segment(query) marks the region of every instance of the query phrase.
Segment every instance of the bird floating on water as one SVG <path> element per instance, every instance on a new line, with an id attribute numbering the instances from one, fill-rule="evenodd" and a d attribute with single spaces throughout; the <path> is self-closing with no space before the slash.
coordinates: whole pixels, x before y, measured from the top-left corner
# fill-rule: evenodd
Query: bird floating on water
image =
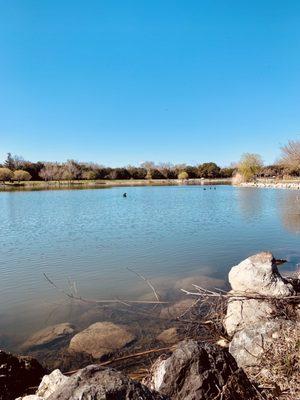
<path id="1" fill-rule="evenodd" d="M 126 196 L 127 198 L 127 193 L 126 192 L 124 193 L 123 194 L 124 199 Z"/>

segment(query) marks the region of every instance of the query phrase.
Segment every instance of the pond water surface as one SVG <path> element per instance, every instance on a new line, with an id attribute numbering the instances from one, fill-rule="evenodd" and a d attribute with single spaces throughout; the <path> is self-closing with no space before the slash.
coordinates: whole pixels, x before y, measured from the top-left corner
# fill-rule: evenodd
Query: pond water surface
<path id="1" fill-rule="evenodd" d="M 65 308 L 66 297 L 57 291 L 44 277 L 44 273 L 60 287 L 75 292 L 84 297 L 93 298 L 150 299 L 146 284 L 126 268 L 130 268 L 151 279 L 161 292 L 169 287 L 181 288 L 178 280 L 189 277 L 204 281 L 213 287 L 225 281 L 230 267 L 252 254 L 264 250 L 271 250 L 276 257 L 289 260 L 281 269 L 292 271 L 300 261 L 300 191 L 242 188 L 227 186 L 206 187 L 200 186 L 173 186 L 169 187 L 136 187 L 87 190 L 64 190 L 0 193 L 0 346 L 2 338 L 13 337 L 16 342 L 20 342 L 33 332 L 50 324 L 67 321 L 72 310 L 70 304 Z M 123 198 L 123 191 L 127 191 L 127 198 Z"/>

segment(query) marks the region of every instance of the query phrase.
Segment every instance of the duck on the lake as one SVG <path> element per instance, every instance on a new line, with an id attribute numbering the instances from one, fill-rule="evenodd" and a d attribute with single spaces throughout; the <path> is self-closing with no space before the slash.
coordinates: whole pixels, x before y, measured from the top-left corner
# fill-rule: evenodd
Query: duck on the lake
<path id="1" fill-rule="evenodd" d="M 124 199 L 126 196 L 127 198 L 127 193 L 126 192 L 124 193 L 123 194 Z"/>

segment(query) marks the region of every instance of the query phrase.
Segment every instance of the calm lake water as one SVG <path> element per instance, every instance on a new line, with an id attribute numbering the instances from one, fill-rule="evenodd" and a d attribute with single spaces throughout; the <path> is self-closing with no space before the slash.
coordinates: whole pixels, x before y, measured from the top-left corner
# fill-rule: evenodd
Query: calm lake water
<path id="1" fill-rule="evenodd" d="M 8 336 L 21 341 L 29 334 L 47 325 L 68 320 L 65 297 L 54 289 L 43 277 L 44 272 L 61 287 L 67 290 L 75 283 L 80 296 L 92 298 L 119 298 L 134 299 L 149 298 L 147 286 L 125 268 L 131 268 L 152 279 L 158 288 L 179 287 L 175 282 L 188 276 L 210 281 L 212 286 L 221 285 L 231 267 L 251 254 L 264 250 L 271 250 L 276 257 L 288 259 L 282 270 L 292 270 L 300 260 L 300 191 L 240 188 L 220 185 L 215 188 L 196 186 L 174 186 L 170 187 L 136 187 L 89 190 L 67 190 L 0 193 L 0 338 Z M 127 199 L 122 197 L 124 190 L 128 195 Z"/>

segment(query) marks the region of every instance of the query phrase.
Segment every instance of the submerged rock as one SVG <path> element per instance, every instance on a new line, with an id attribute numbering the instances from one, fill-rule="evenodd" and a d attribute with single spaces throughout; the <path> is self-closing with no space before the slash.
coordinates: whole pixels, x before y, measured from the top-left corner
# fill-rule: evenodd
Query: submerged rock
<path id="1" fill-rule="evenodd" d="M 229 273 L 229 281 L 233 290 L 239 292 L 256 293 L 262 295 L 282 297 L 291 295 L 295 293 L 293 286 L 289 283 L 279 274 L 275 259 L 271 252 L 262 252 L 248 258 L 232 268 Z"/>
<path id="2" fill-rule="evenodd" d="M 46 346 L 67 338 L 71 336 L 75 331 L 75 329 L 73 325 L 69 323 L 62 323 L 50 326 L 49 326 L 37 332 L 28 338 L 22 346 L 23 349 L 31 349 Z"/>
<path id="3" fill-rule="evenodd" d="M 267 321 L 254 324 L 236 333 L 233 338 L 229 346 L 229 350 L 237 362 L 239 367 L 244 367 L 259 365 L 259 359 L 262 355 L 267 344 L 271 342 L 280 335 L 280 331 L 289 329 L 296 326 L 292 321 L 279 319 L 277 320 Z"/>
<path id="4" fill-rule="evenodd" d="M 167 329 L 162 332 L 157 336 L 157 340 L 158 340 L 166 344 L 173 344 L 177 342 L 178 340 L 178 335 L 177 328 L 173 327 L 168 329 Z"/>
<path id="5" fill-rule="evenodd" d="M 89 399 L 100 400 L 108 399 L 115 400 L 167 400 L 167 397 L 154 392 L 149 389 L 140 383 L 134 381 L 117 371 L 109 369 L 104 369 L 98 365 L 92 365 L 80 370 L 72 376 L 48 397 L 47 400 L 91 400 Z"/>
<path id="6" fill-rule="evenodd" d="M 160 317 L 163 318 L 170 319 L 174 319 L 178 318 L 188 310 L 195 302 L 195 300 L 190 298 L 188 298 L 177 302 L 176 303 L 162 309 L 160 313 Z"/>
<path id="7" fill-rule="evenodd" d="M 173 400 L 211 400 L 215 399 L 232 400 L 246 399 L 257 400 L 260 398 L 254 389 L 244 372 L 238 368 L 234 359 L 227 351 L 217 346 L 200 343 L 193 340 L 186 340 L 178 344 L 175 351 L 169 356 L 161 357 L 153 364 L 149 374 L 142 382 L 151 389 L 155 390 L 169 397 Z"/>
<path id="8" fill-rule="evenodd" d="M 38 363 L 38 361 L 30 357 L 16 356 L 13 355 L 0 350 L 0 400 L 13 400 L 17 397 L 23 395 L 31 387 L 36 386 L 40 383 L 41 379 L 45 372 L 44 368 Z"/>
<path id="9" fill-rule="evenodd" d="M 100 358 L 122 348 L 134 340 L 135 336 L 126 327 L 108 322 L 98 322 L 91 325 L 87 328 L 73 337 L 70 342 L 69 349 L 78 352 L 84 352 L 89 354 L 96 358 Z"/>

